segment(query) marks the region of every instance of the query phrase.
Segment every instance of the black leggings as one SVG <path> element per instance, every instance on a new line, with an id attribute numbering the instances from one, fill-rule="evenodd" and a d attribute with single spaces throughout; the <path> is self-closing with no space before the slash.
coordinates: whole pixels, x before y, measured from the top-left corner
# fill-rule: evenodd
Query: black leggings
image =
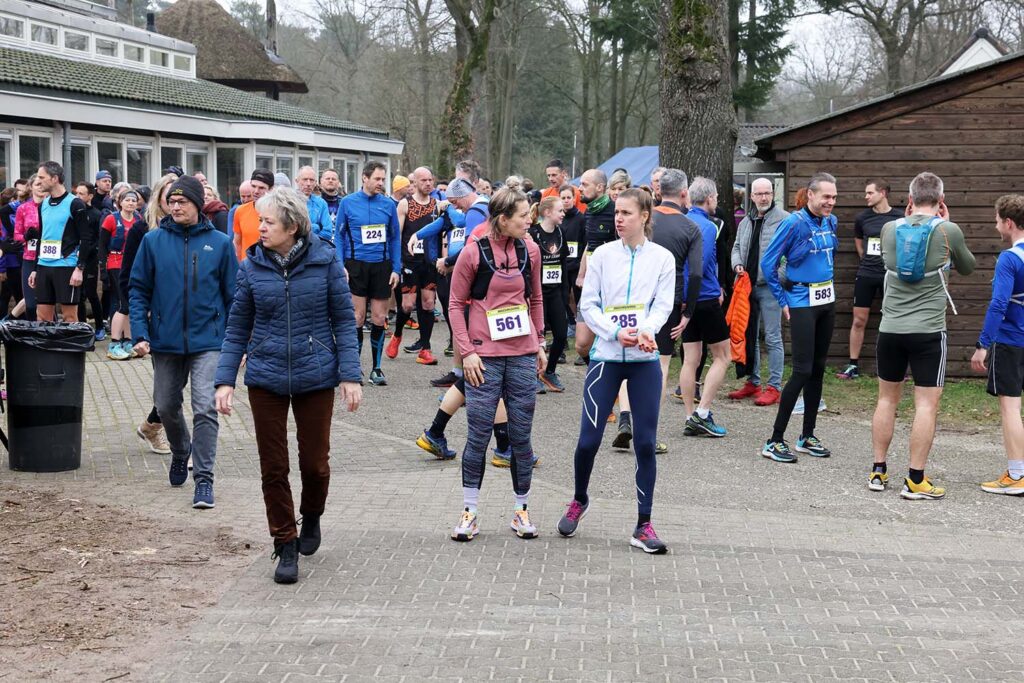
<path id="1" fill-rule="evenodd" d="M 555 287 L 549 286 L 543 288 L 543 306 L 546 331 L 551 332 L 553 340 L 549 350 L 546 372 L 552 374 L 556 372 L 558 360 L 566 348 L 567 338 L 567 321 L 566 308 L 563 293 L 566 287 L 562 286 Z"/>
<path id="2" fill-rule="evenodd" d="M 449 345 L 451 345 L 453 336 L 451 326 L 449 320 L 449 311 L 450 281 L 449 276 L 438 276 L 436 293 L 441 303 L 444 318 L 449 331 Z"/>
<path id="3" fill-rule="evenodd" d="M 805 405 L 801 437 L 814 435 L 819 404 L 821 397 L 827 357 L 835 321 L 835 304 L 827 304 L 823 306 L 790 308 L 791 355 L 792 373 L 782 392 L 772 437 L 773 441 L 782 441 L 792 413 L 799 396 L 803 393 Z"/>
<path id="4" fill-rule="evenodd" d="M 88 319 L 86 312 L 86 302 L 91 306 L 96 330 L 100 330 L 104 328 L 105 310 L 101 304 L 99 295 L 97 290 L 98 284 L 98 272 L 87 273 L 83 278 L 82 291 L 79 307 L 79 321 L 87 323 Z"/>

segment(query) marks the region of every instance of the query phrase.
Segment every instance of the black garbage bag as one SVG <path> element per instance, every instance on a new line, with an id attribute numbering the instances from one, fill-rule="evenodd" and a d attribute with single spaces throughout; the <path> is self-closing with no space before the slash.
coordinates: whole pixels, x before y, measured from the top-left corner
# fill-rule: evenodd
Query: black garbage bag
<path id="1" fill-rule="evenodd" d="M 71 352 L 83 352 L 95 350 L 95 330 L 87 323 L 82 322 L 70 323 L 57 323 L 11 320 L 0 323 L 0 341 L 5 344 L 23 345 L 46 351 Z"/>

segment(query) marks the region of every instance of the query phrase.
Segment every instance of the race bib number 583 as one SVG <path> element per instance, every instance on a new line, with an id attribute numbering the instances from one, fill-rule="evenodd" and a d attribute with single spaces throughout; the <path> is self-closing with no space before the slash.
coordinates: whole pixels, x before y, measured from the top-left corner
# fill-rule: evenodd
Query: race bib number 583
<path id="1" fill-rule="evenodd" d="M 808 288 L 809 296 L 809 306 L 815 306 L 828 304 L 835 302 L 834 281 L 828 281 L 826 282 L 810 284 Z"/>

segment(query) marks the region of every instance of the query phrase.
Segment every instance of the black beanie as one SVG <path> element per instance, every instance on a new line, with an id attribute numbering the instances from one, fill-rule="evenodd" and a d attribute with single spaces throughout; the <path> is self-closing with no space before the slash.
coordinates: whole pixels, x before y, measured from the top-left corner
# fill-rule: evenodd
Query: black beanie
<path id="1" fill-rule="evenodd" d="M 259 168 L 254 170 L 250 179 L 259 181 L 265 183 L 269 188 L 273 188 L 275 184 L 275 178 L 274 173 L 267 169 Z"/>
<path id="2" fill-rule="evenodd" d="M 205 202 L 204 187 L 199 181 L 190 176 L 183 176 L 173 183 L 167 196 L 169 201 L 170 197 L 181 196 L 195 204 L 201 214 Z"/>

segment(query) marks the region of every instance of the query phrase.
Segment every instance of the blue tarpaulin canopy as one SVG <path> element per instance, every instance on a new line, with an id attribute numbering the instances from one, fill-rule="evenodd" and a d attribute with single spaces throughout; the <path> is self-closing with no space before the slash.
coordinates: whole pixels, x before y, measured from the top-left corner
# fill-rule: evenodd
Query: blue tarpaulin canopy
<path id="1" fill-rule="evenodd" d="M 626 147 L 597 167 L 610 177 L 613 171 L 623 167 L 631 177 L 633 186 L 649 185 L 651 180 L 651 173 L 659 164 L 659 146 Z M 572 182 L 575 186 L 579 184 L 579 178 L 575 178 Z"/>

